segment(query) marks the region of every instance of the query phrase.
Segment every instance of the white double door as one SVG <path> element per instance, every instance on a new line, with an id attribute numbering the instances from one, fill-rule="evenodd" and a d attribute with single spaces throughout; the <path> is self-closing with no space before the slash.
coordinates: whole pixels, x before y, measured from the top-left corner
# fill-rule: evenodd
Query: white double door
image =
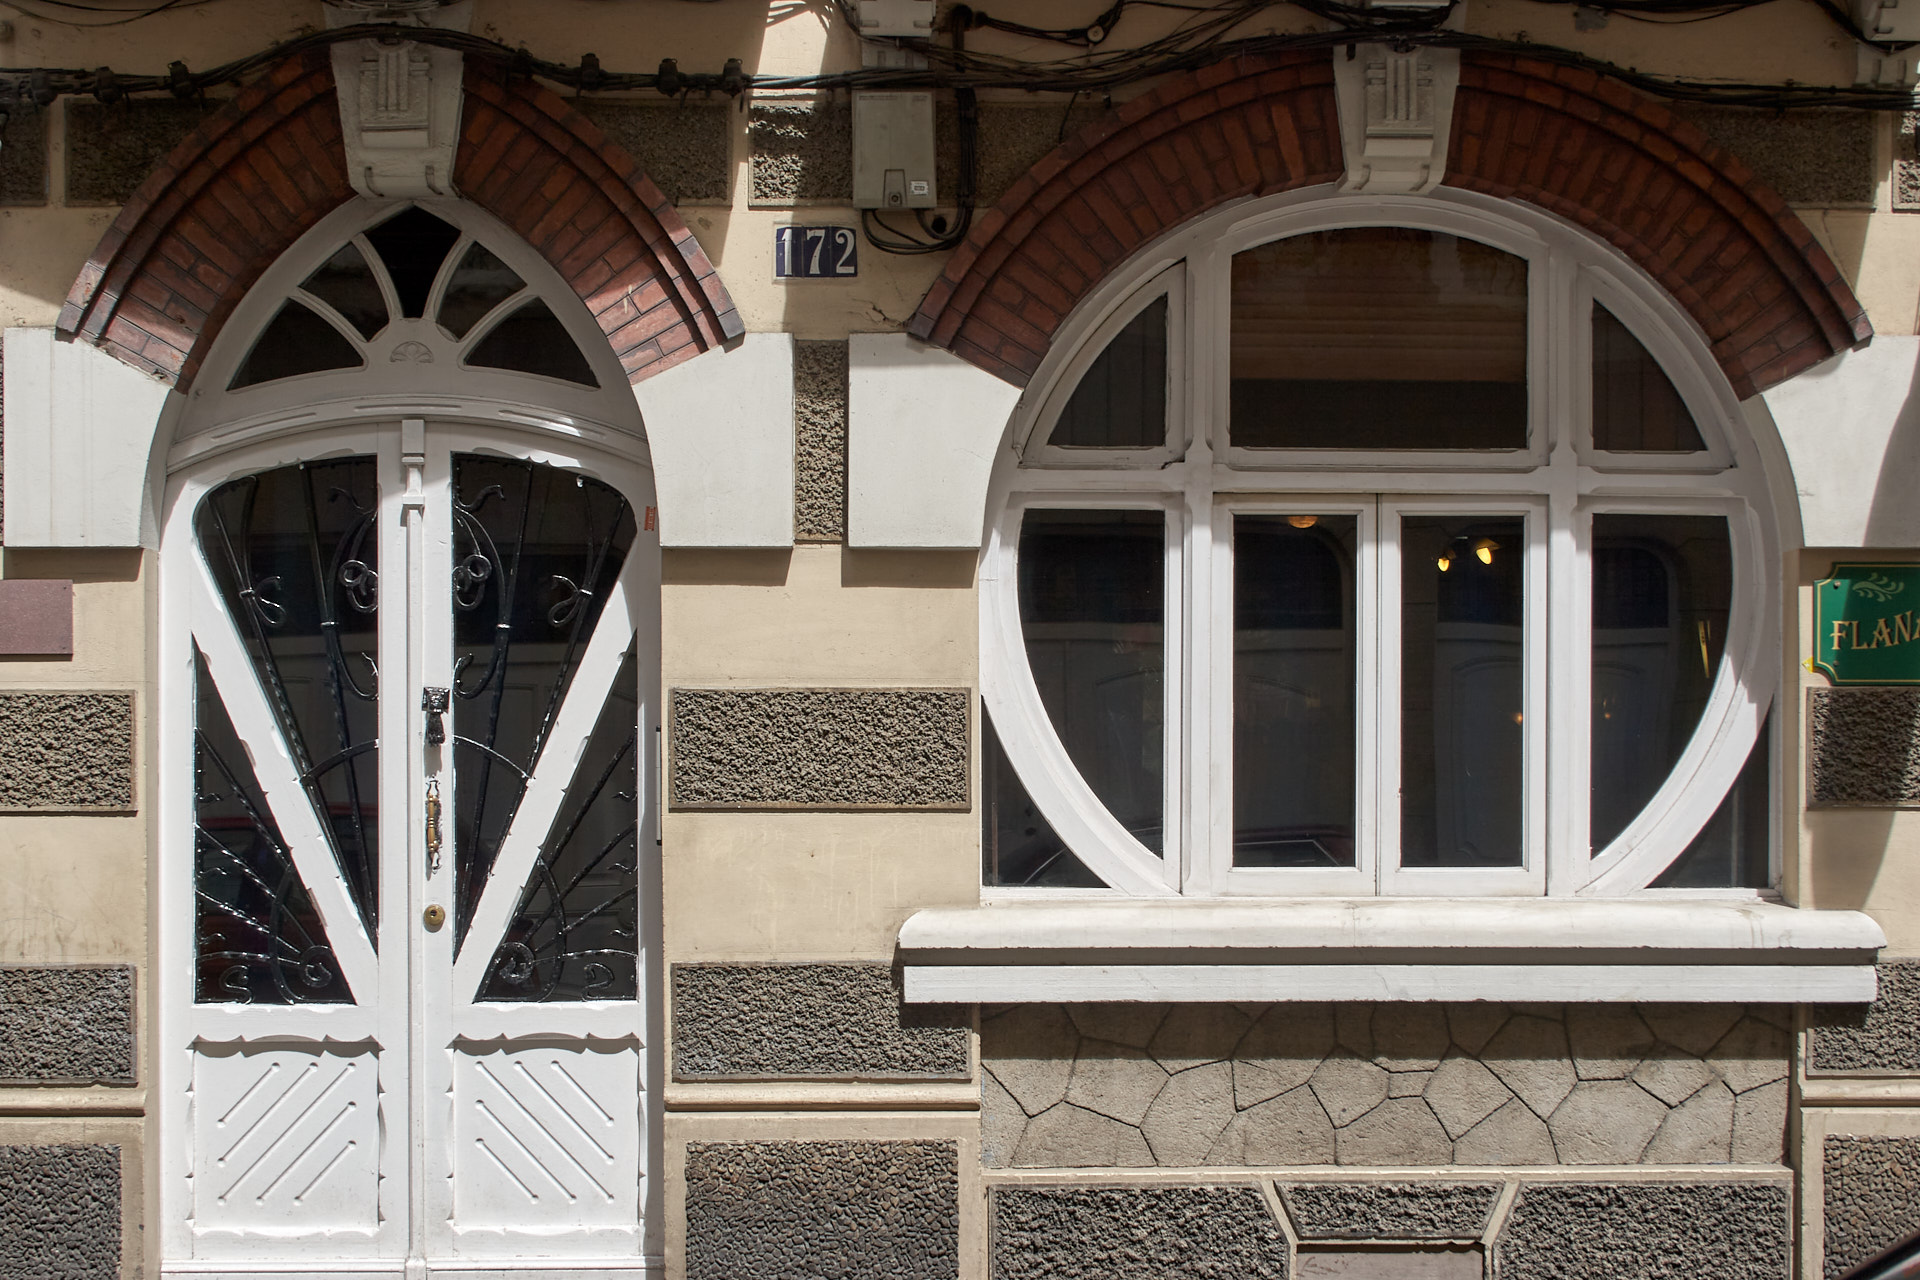
<path id="1" fill-rule="evenodd" d="M 409 421 L 226 457 L 170 485 L 163 563 L 160 1138 L 165 1269 L 172 1274 L 640 1274 L 658 1265 L 650 1202 L 653 1001 L 658 552 L 645 469 L 471 429 Z"/>

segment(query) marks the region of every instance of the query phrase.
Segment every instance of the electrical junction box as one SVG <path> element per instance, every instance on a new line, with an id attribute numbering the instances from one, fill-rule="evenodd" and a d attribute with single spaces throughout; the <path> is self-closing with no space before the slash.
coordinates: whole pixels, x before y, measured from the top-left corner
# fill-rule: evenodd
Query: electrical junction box
<path id="1" fill-rule="evenodd" d="M 1854 0 L 1853 9 L 1859 27 L 1870 39 L 1892 43 L 1920 41 L 1920 0 Z M 1910 86 L 1920 79 L 1920 50 L 1910 49 L 1889 52 L 1862 42 L 1856 45 L 1857 61 L 1856 84 Z"/>
<path id="2" fill-rule="evenodd" d="M 924 92 L 856 92 L 853 96 L 853 205 L 859 209 L 894 210 L 934 208 L 936 201 L 933 93 Z"/>
<path id="3" fill-rule="evenodd" d="M 936 0 L 856 0 L 861 35 L 873 37 L 932 39 L 936 14 Z"/>

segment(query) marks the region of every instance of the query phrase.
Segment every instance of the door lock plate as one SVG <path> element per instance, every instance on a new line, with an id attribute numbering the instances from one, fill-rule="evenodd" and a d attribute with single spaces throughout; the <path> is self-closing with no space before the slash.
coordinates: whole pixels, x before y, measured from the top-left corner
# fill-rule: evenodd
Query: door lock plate
<path id="1" fill-rule="evenodd" d="M 446 920 L 446 912 L 444 907 L 438 904 L 433 904 L 426 907 L 422 914 L 423 923 L 430 930 L 437 930 L 443 926 Z"/>

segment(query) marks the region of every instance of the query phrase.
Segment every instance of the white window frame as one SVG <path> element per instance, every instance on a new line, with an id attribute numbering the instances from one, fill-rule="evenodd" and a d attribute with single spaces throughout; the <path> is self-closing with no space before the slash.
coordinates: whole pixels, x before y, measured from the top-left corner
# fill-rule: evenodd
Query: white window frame
<path id="1" fill-rule="evenodd" d="M 1683 310 L 1629 260 L 1572 226 L 1539 211 L 1450 188 L 1419 196 L 1339 195 L 1323 188 L 1234 204 L 1160 238 L 1100 286 L 1065 325 L 1016 412 L 1010 446 L 997 461 L 981 568 L 982 693 L 1009 761 L 1054 831 L 1110 889 L 1131 896 L 1615 896 L 1638 893 L 1765 899 L 1772 889 L 1648 890 L 1708 822 L 1745 764 L 1779 687 L 1780 542 L 1766 462 L 1704 337 Z M 1234 252 L 1289 235 L 1360 226 L 1410 227 L 1471 238 L 1529 261 L 1529 433 L 1525 450 L 1476 452 L 1241 449 L 1228 442 L 1230 266 Z M 1375 502 L 1379 514 L 1362 520 L 1363 537 L 1378 540 L 1377 581 L 1355 584 L 1372 624 L 1361 623 L 1355 867 L 1349 870 L 1232 868 L 1231 625 L 1232 553 L 1233 512 L 1359 510 Z M 1391 552 L 1398 511 L 1527 515 L 1525 860 L 1520 869 L 1419 869 L 1394 866 L 1398 819 L 1398 581 Z M 1020 514 L 1030 507 L 1163 507 L 1169 514 L 1167 656 L 1166 858 L 1156 858 L 1120 829 L 1079 776 L 1048 720 L 1025 656 L 1018 615 L 1017 558 Z M 1606 850 L 1588 851 L 1591 514 L 1618 511 L 1726 516 L 1736 582 L 1723 658 L 1698 728 L 1655 798 Z M 1169 424 L 1165 450 L 1055 449 L 1044 440 L 1080 378 L 1118 330 L 1162 292 L 1169 294 Z M 1696 455 L 1604 453 L 1591 447 L 1591 309 L 1596 300 L 1629 328 L 1663 368 L 1697 422 L 1706 450 Z M 986 899 L 1113 895 L 1108 891 L 985 887 Z M 1775 777 L 1769 885 L 1778 878 L 1779 791 Z"/>

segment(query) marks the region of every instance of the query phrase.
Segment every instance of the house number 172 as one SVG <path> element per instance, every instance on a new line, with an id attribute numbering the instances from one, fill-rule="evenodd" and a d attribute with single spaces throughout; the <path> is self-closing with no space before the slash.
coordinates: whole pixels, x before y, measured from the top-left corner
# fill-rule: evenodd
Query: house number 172
<path id="1" fill-rule="evenodd" d="M 775 228 L 775 279 L 818 278 L 847 278 L 857 276 L 857 235 L 854 228 L 842 226 L 804 226 L 795 225 Z"/>

